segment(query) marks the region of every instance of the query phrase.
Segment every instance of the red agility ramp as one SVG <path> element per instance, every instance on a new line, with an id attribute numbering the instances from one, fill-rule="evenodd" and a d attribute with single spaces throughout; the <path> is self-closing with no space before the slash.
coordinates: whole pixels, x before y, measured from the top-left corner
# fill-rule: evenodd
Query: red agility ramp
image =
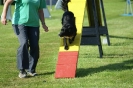
<path id="1" fill-rule="evenodd" d="M 82 26 L 84 14 L 86 2 L 86 0 L 70 0 L 72 1 L 68 3 L 69 9 L 71 11 L 74 13 L 76 20 L 77 34 L 75 39 L 73 43 L 69 45 L 69 50 L 64 50 L 63 41 L 62 39 L 61 39 L 59 51 L 58 56 L 58 58 L 56 66 L 55 78 L 74 78 L 76 74 L 77 63 L 78 61 L 78 56 L 80 45 L 81 38 L 82 32 Z"/>
<path id="2" fill-rule="evenodd" d="M 74 78 L 76 73 L 77 64 L 78 60 L 78 52 L 76 51 L 70 51 L 68 52 L 59 52 L 57 64 L 56 70 L 56 74 L 55 77 L 58 78 Z"/>

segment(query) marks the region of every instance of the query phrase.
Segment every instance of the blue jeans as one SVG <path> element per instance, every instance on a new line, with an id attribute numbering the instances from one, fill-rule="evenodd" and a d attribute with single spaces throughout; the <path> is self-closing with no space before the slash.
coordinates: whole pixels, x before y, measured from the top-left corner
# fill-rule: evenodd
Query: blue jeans
<path id="1" fill-rule="evenodd" d="M 32 27 L 21 25 L 13 25 L 13 27 L 14 31 L 18 38 L 20 45 L 17 52 L 17 67 L 19 70 L 26 69 L 30 72 L 35 72 L 37 64 L 39 57 L 39 33 L 40 35 L 39 27 Z"/>

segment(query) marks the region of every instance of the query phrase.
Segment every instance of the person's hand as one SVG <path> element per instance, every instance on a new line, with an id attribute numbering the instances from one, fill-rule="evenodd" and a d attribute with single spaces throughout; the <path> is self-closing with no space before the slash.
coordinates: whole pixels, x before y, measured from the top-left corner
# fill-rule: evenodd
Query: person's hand
<path id="1" fill-rule="evenodd" d="M 42 24 L 42 26 L 45 32 L 48 32 L 49 31 L 47 26 L 44 24 Z"/>
<path id="2" fill-rule="evenodd" d="M 4 25 L 8 24 L 7 23 L 7 22 L 6 18 L 5 18 L 1 16 L 1 23 Z"/>

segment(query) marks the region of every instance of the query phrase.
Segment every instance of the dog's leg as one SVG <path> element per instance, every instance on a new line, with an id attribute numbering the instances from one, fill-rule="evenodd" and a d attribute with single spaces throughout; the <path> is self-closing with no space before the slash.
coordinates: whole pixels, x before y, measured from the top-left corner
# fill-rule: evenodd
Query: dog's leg
<path id="1" fill-rule="evenodd" d="M 69 42 L 70 44 L 74 41 L 75 37 L 74 35 L 72 38 L 69 38 Z"/>
<path id="2" fill-rule="evenodd" d="M 72 38 L 69 38 L 69 43 L 71 44 L 73 42 Z"/>
<path id="3" fill-rule="evenodd" d="M 69 49 L 67 42 L 67 38 L 64 38 L 64 49 L 67 50 Z"/>
<path id="4" fill-rule="evenodd" d="M 72 38 L 72 41 L 74 41 L 76 36 L 75 34 Z"/>
<path id="5" fill-rule="evenodd" d="M 75 40 L 76 34 L 71 38 L 69 38 L 69 42 L 70 44 Z"/>

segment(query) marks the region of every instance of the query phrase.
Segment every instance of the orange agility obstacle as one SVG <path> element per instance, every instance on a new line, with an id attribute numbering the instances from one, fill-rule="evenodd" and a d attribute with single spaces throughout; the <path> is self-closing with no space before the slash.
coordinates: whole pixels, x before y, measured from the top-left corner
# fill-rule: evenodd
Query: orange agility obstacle
<path id="1" fill-rule="evenodd" d="M 99 47 L 100 58 L 101 56 L 102 58 L 103 53 L 101 45 L 100 35 L 104 35 L 104 33 L 108 37 L 108 33 L 107 29 L 106 24 L 103 27 L 101 20 L 99 8 L 100 8 L 100 5 L 98 5 L 99 1 L 99 0 L 70 0 L 72 1 L 68 3 L 69 10 L 73 12 L 75 16 L 76 20 L 77 34 L 75 39 L 73 43 L 69 45 L 69 50 L 64 50 L 63 38 L 62 40 L 61 38 L 59 50 L 57 63 L 56 65 L 55 78 L 74 78 L 76 74 L 76 71 L 78 59 L 80 45 L 90 44 L 90 42 L 88 42 L 88 39 L 91 38 L 91 42 L 93 40 L 92 36 L 95 37 L 93 44 L 98 45 Z M 84 18 L 85 8 L 87 8 L 88 13 L 88 19 L 91 23 L 90 24 L 91 27 L 83 27 L 83 22 Z M 91 35 L 87 32 L 92 32 L 92 28 L 94 34 Z M 108 40 L 108 44 L 110 44 L 109 40 Z M 106 23 L 105 20 L 104 18 L 104 22 Z M 90 9 L 95 8 L 92 10 Z M 93 17 L 94 19 L 91 18 Z M 97 8 L 97 12 L 96 10 Z M 108 39 L 110 38 L 106 38 Z M 101 1 L 103 0 L 100 0 Z"/>

